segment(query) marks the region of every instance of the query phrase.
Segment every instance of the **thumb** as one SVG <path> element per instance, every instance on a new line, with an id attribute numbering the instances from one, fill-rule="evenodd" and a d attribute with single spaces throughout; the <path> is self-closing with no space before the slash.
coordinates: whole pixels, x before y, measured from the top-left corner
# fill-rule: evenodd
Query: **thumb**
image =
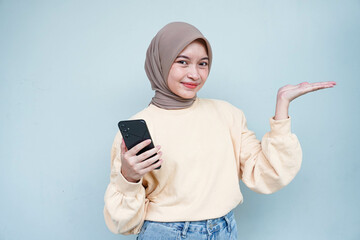
<path id="1" fill-rule="evenodd" d="M 124 141 L 124 139 L 122 139 L 121 148 L 121 152 L 124 153 L 128 151 L 128 150 Z"/>

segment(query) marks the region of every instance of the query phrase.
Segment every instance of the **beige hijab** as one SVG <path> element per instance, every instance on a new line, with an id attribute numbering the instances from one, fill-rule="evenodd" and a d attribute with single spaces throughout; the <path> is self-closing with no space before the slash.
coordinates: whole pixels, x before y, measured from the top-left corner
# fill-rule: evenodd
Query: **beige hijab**
<path id="1" fill-rule="evenodd" d="M 183 98 L 173 93 L 168 87 L 167 80 L 170 68 L 175 59 L 182 50 L 190 43 L 197 39 L 203 39 L 206 44 L 209 61 L 209 71 L 211 66 L 212 56 L 211 46 L 208 41 L 197 28 L 187 23 L 181 22 L 172 22 L 163 27 L 152 40 L 147 51 L 145 63 L 145 71 L 151 83 L 152 89 L 155 90 L 155 95 L 152 99 L 151 104 L 166 109 L 177 109 L 186 108 L 192 105 L 196 98 L 188 99 Z"/>

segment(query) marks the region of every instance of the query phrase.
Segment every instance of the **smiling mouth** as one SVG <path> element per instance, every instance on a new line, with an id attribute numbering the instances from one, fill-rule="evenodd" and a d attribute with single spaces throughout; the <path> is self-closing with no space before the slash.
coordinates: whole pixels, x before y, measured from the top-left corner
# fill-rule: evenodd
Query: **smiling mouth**
<path id="1" fill-rule="evenodd" d="M 199 84 L 191 83 L 186 83 L 188 82 L 184 83 L 185 82 L 181 83 L 186 87 L 192 89 L 196 88 L 198 85 Z"/>

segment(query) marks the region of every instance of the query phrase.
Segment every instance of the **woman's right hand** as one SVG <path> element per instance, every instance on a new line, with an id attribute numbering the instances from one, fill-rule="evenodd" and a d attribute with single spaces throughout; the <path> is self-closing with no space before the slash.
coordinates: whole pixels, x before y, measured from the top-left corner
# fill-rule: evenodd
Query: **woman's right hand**
<path id="1" fill-rule="evenodd" d="M 137 156 L 136 154 L 142 149 L 151 143 L 151 139 L 148 139 L 138 144 L 129 150 L 126 147 L 124 140 L 122 140 L 121 147 L 121 173 L 127 181 L 135 183 L 139 181 L 142 177 L 142 176 L 158 167 L 162 164 L 162 159 L 160 159 L 162 152 L 159 151 L 160 147 L 159 145 L 154 148 L 147 151 Z M 156 164 L 152 164 L 158 160 L 159 160 Z M 150 158 L 148 158 L 155 154 L 157 154 Z"/>

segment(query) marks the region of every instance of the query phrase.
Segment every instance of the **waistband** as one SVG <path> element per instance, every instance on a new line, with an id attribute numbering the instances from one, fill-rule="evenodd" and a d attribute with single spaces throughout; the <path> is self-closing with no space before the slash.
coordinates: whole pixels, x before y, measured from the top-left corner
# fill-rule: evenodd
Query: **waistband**
<path id="1" fill-rule="evenodd" d="M 224 216 L 218 218 L 198 221 L 173 222 L 158 222 L 146 220 L 144 223 L 144 227 L 149 224 L 161 224 L 161 225 L 181 231 L 181 236 L 185 237 L 187 232 L 192 232 L 207 233 L 210 235 L 214 232 L 216 232 L 223 228 L 227 228 L 230 233 L 231 231 L 231 221 L 234 221 L 234 216 L 233 211 L 230 211 L 229 213 Z"/>

